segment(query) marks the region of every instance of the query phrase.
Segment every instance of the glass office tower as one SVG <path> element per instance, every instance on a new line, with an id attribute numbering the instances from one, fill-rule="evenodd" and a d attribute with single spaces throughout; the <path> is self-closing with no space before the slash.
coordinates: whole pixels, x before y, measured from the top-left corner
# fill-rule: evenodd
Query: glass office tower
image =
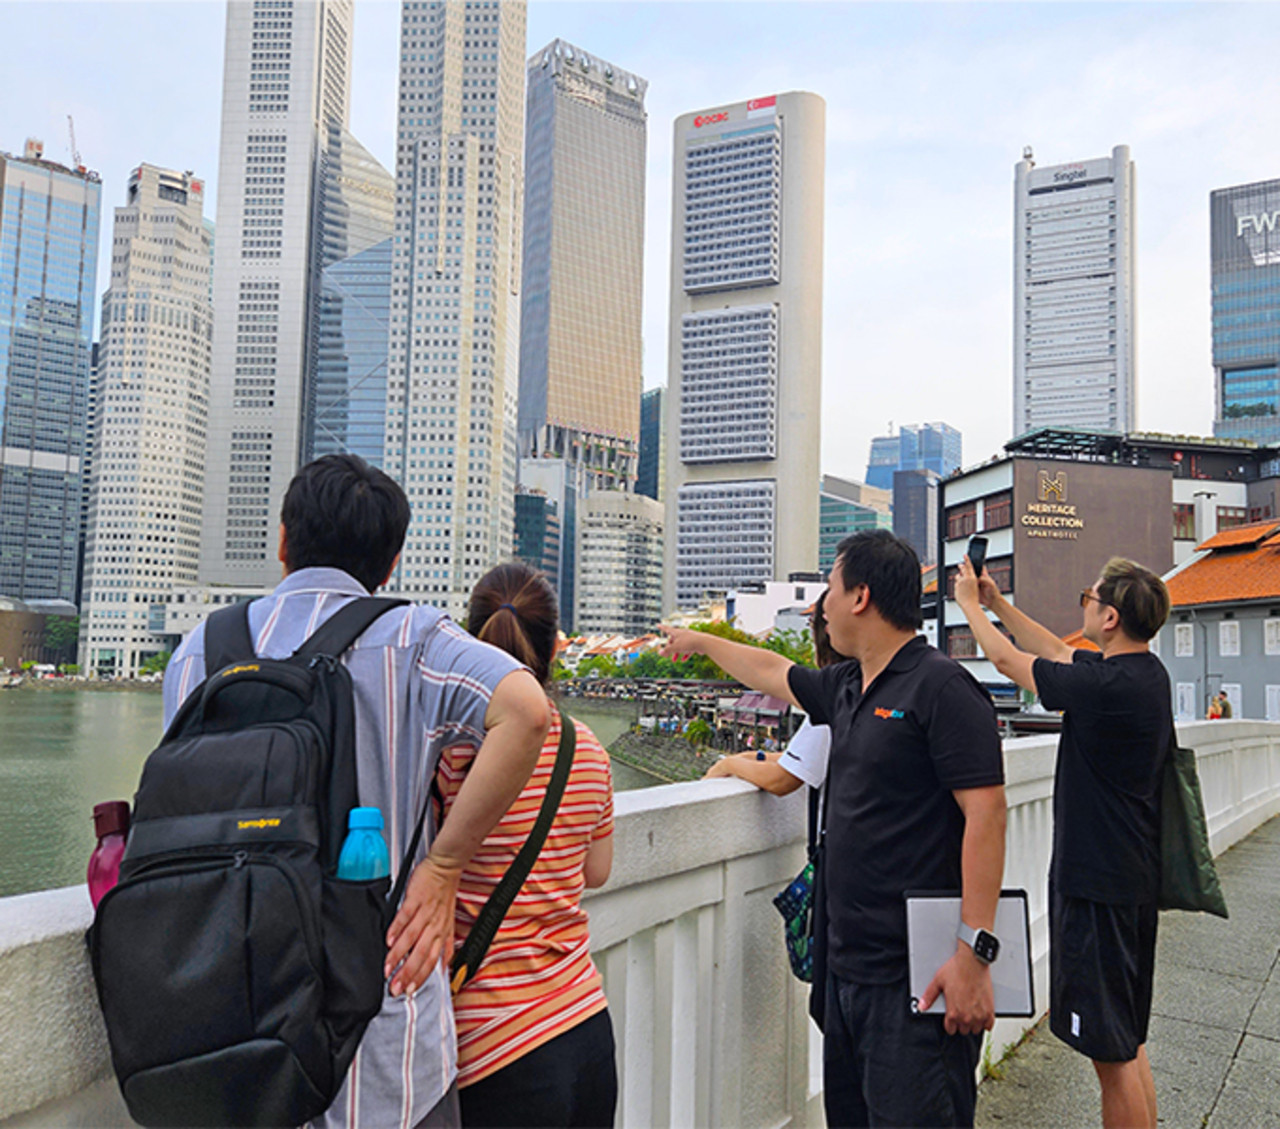
<path id="1" fill-rule="evenodd" d="M 337 453 L 354 453 L 376 467 L 383 464 L 392 260 L 392 241 L 388 239 L 324 269 L 322 278 L 313 422 L 310 447 L 313 457 Z"/>
<path id="2" fill-rule="evenodd" d="M 1214 434 L 1223 438 L 1248 439 L 1267 444 L 1280 443 L 1280 234 L 1275 229 L 1280 220 L 1280 179 L 1221 189 L 1210 195 L 1211 225 L 1212 341 L 1216 404 Z"/>
<path id="3" fill-rule="evenodd" d="M 43 160 L 41 143 L 29 141 L 22 159 L 0 153 L 0 505 L 0 595 L 24 599 L 76 599 L 90 359 L 102 184 L 97 174 Z"/>

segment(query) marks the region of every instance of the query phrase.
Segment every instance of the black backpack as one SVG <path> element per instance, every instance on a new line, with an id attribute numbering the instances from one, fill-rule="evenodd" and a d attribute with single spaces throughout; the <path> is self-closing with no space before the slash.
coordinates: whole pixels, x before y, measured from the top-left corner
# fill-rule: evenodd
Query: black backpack
<path id="1" fill-rule="evenodd" d="M 387 932 L 423 828 L 420 820 L 389 900 L 390 878 L 351 883 L 334 877 L 350 811 L 358 802 L 352 679 L 338 657 L 378 616 L 406 601 L 363 598 L 342 607 L 287 660 L 255 658 L 245 604 L 212 614 L 204 635 L 207 678 L 189 697 L 144 765 L 118 885 L 100 902 L 89 937 L 92 965 L 117 1078 L 131 1117 L 143 1125 L 298 1125 L 326 1111 L 340 1088 L 367 1024 L 382 1006 Z"/>

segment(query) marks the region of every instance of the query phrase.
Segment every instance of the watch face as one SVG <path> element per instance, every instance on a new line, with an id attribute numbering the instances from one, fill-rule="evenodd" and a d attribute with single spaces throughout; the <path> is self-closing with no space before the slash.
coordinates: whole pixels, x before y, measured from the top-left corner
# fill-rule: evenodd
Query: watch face
<path id="1" fill-rule="evenodd" d="M 978 930 L 975 936 L 973 944 L 973 951 L 979 959 L 989 964 L 995 961 L 999 953 L 1000 942 L 994 935 L 984 930 Z"/>

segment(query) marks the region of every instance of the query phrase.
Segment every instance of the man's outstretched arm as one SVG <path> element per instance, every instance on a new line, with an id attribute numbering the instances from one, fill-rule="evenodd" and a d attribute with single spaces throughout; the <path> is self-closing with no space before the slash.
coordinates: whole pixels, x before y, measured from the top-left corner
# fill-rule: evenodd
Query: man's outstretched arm
<path id="1" fill-rule="evenodd" d="M 486 734 L 447 818 L 424 861 L 415 868 L 387 937 L 388 951 L 384 975 L 390 975 L 403 960 L 391 987 L 392 996 L 411 991 L 422 984 L 442 955 L 448 961 L 452 955 L 455 899 L 460 876 L 484 840 L 522 790 L 535 767 L 549 725 L 550 711 L 544 690 L 526 669 L 508 673 L 493 692 L 485 716 Z"/>
<path id="2" fill-rule="evenodd" d="M 707 632 L 664 627 L 659 629 L 667 638 L 659 653 L 666 658 L 679 659 L 695 653 L 705 655 L 734 679 L 756 690 L 800 706 L 789 686 L 788 673 L 794 662 L 781 655 L 765 649 L 731 641 Z"/>

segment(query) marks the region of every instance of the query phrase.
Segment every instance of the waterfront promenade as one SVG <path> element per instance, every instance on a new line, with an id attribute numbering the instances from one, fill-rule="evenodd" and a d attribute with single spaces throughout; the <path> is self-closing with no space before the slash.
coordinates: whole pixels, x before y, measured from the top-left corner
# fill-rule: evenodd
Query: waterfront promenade
<path id="1" fill-rule="evenodd" d="M 1232 918 L 1226 921 L 1200 914 L 1162 913 L 1149 1047 L 1162 1126 L 1210 1129 L 1272 1129 L 1280 1124 L 1280 820 L 1277 816 L 1219 857 L 1217 863 Z M 1050 1033 L 1045 1020 L 981 1087 L 977 1121 L 978 1129 L 1060 1129 L 1065 1126 L 1100 1125 L 1099 1091 L 1091 1065 Z"/>

